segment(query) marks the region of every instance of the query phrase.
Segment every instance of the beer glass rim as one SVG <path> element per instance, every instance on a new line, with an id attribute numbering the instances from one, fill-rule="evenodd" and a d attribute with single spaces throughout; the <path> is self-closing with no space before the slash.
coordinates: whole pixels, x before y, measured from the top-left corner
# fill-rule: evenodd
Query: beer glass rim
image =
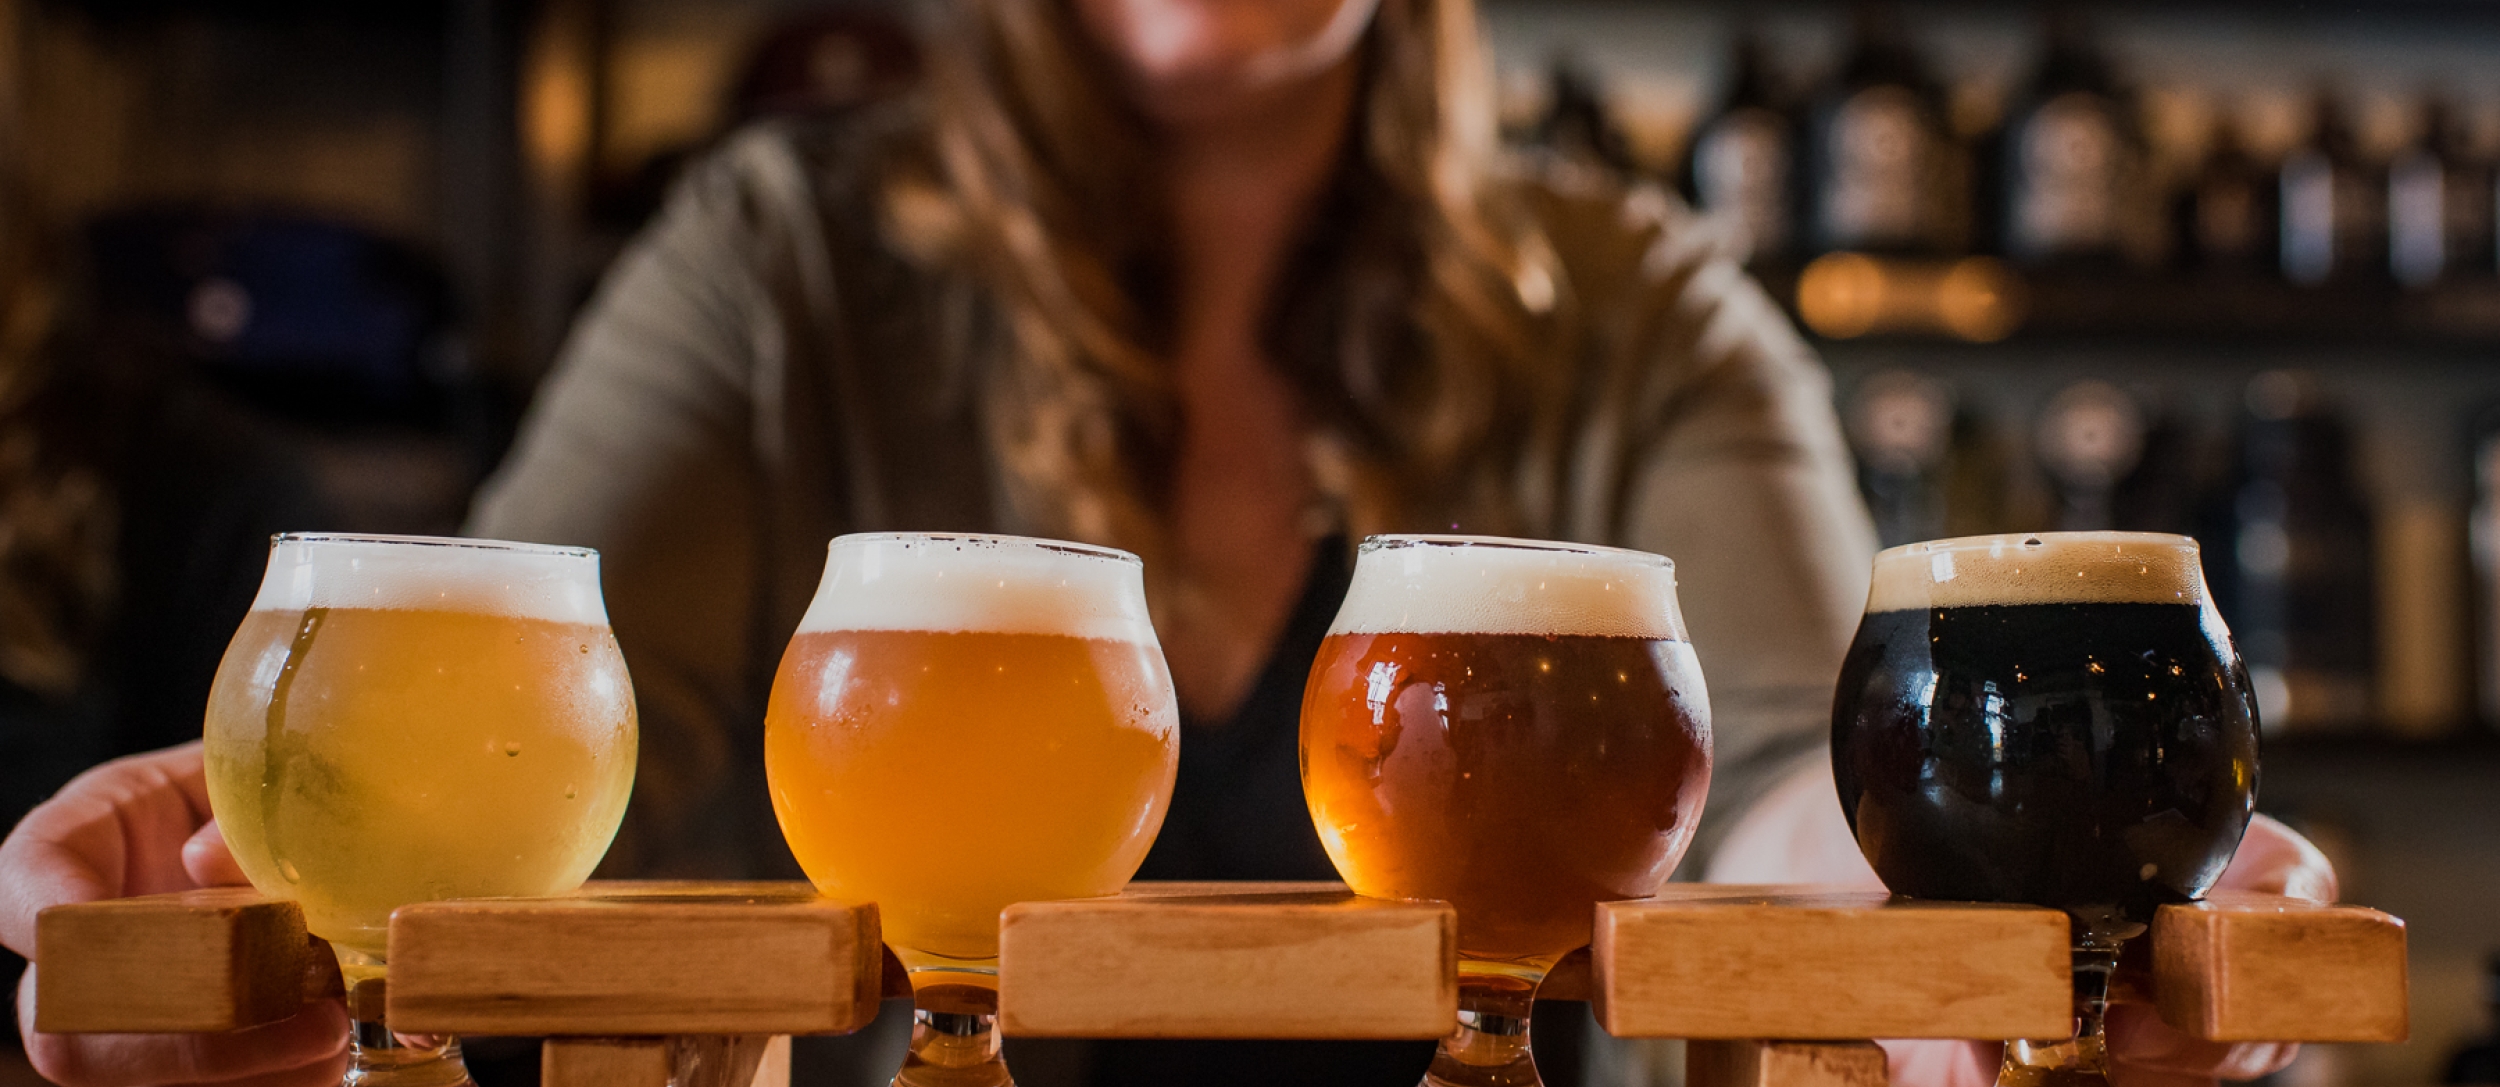
<path id="1" fill-rule="evenodd" d="M 1116 548 L 1065 540 L 1002 534 L 951 532 L 872 532 L 846 534 L 835 537 L 827 544 L 828 551 L 843 545 L 885 542 L 958 542 L 1046 551 L 1117 562 L 1142 567 L 1142 559 L 1130 552 Z"/>
<path id="2" fill-rule="evenodd" d="M 1996 550 L 2013 547 L 2039 547 L 2062 542 L 2102 541 L 2118 545 L 2182 548 L 2194 552 L 2201 550 L 2195 538 L 2180 534 L 2106 530 L 2083 530 L 1979 535 L 1919 541 L 1884 549 L 1875 557 L 1879 563 L 1900 557 Z"/>
<path id="3" fill-rule="evenodd" d="M 286 543 L 377 545 L 467 550 L 594 560 L 599 554 L 594 548 L 540 544 L 490 539 L 391 534 L 368 534 L 325 532 L 287 532 L 272 535 L 272 547 Z"/>
<path id="4" fill-rule="evenodd" d="M 1463 548 L 1481 547 L 1491 549 L 1585 555 L 1593 557 L 1614 558 L 1672 570 L 1674 566 L 1673 560 L 1657 553 L 1625 548 L 1560 541 L 1488 536 L 1445 534 L 1379 534 L 1365 537 L 1358 548 L 1358 555 L 1416 547 Z"/>

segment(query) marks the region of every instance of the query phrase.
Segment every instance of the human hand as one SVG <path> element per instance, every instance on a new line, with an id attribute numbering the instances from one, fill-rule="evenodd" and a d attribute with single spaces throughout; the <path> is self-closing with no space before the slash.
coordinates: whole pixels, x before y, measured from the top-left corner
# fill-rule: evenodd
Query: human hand
<path id="1" fill-rule="evenodd" d="M 1839 809 L 1828 760 L 1817 760 L 1786 778 L 1750 810 L 1724 840 L 1703 876 L 1708 882 L 1841 884 L 1880 890 L 1883 885 L 1858 848 Z M 2204 1087 L 2222 1079 L 2251 1079 L 2282 1068 L 2297 1053 L 2297 1045 L 2285 1043 L 2216 1043 L 2191 1038 L 2162 1022 L 2152 1007 L 2123 999 L 2109 1008 L 2105 1024 L 2114 1087 Z M 2256 815 L 2218 888 L 2276 893 L 2323 903 L 2336 899 L 2337 881 L 2331 865 L 2315 846 L 2277 820 Z M 1937 1040 L 1886 1040 L 1892 1082 L 1903 1087 L 1990 1087 L 2002 1060 L 2000 1044 Z"/>
<path id="2" fill-rule="evenodd" d="M 201 744 L 194 743 L 106 763 L 82 775 L 32 812 L 0 844 L 0 944 L 34 961 L 36 914 L 53 905 L 246 883 L 212 820 L 204 783 Z M 285 1021 L 223 1034 L 63 1035 L 35 1031 L 37 962 L 28 969 L 18 991 L 18 1026 L 36 1071 L 64 1087 L 170 1087 L 195 1084 L 222 1087 L 332 1087 L 346 1069 L 347 1015 L 339 1000 L 316 1001 Z"/>

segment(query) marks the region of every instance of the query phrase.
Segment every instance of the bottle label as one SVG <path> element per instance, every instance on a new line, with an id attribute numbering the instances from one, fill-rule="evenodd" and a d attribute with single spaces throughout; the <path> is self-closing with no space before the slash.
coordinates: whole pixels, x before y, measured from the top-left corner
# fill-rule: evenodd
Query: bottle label
<path id="1" fill-rule="evenodd" d="M 1911 245 L 1922 241 L 1926 232 L 1925 189 L 1935 151 L 1915 94 L 1902 86 L 1873 87 L 1854 95 L 1839 108 L 1825 137 L 1830 168 L 1819 203 L 1825 240 L 1836 247 Z"/>
<path id="2" fill-rule="evenodd" d="M 2437 157 L 2417 149 L 2405 152 L 2390 167 L 2388 211 L 2390 270 L 2399 282 L 2411 287 L 2427 287 L 2441 278 L 2448 261 L 2447 173 Z"/>
<path id="3" fill-rule="evenodd" d="M 2383 208 L 2361 176 L 2349 169 L 2342 168 L 2316 149 L 2306 149 L 2286 159 L 2281 172 L 2281 262 L 2285 277 L 2298 284 L 2313 285 L 2325 282 L 2339 272 L 2355 269 L 2368 259 L 2383 220 Z"/>
<path id="4" fill-rule="evenodd" d="M 1705 132 L 1694 151 L 1696 193 L 1705 211 L 1721 221 L 1745 258 L 1784 252 L 1789 245 L 1789 179 L 1792 167 L 1786 126 L 1777 115 L 1762 109 L 1745 109 L 1730 113 Z"/>
<path id="5" fill-rule="evenodd" d="M 2119 211 L 2125 175 L 2125 151 L 2114 116 L 2096 95 L 2075 92 L 2061 95 L 2040 107 L 2023 127 L 2015 149 L 2017 169 L 2009 234 L 2015 254 L 2028 257 L 2114 249 L 2120 234 Z"/>

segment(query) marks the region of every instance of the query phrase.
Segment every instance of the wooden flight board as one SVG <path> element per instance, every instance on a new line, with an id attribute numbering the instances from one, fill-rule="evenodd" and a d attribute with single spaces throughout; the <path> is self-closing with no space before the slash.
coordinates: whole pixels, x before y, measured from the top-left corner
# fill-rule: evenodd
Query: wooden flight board
<path id="1" fill-rule="evenodd" d="M 1358 898 L 1336 883 L 1136 883 L 1116 897 L 1014 905 L 1001 916 L 1001 1029 L 1012 1037 L 1425 1039 L 1449 1033 L 1456 1016 L 1455 915 L 1448 905 Z"/>
<path id="2" fill-rule="evenodd" d="M 548 1087 L 780 1084 L 778 1034 L 853 1031 L 873 1017 L 880 997 L 906 992 L 878 940 L 875 909 L 822 900 L 803 884 L 595 884 L 570 897 L 425 903 L 394 915 L 389 1014 L 412 1033 L 548 1033 Z M 1917 902 L 1804 887 L 1677 886 L 1655 899 L 1599 906 L 1592 954 L 1558 967 L 1543 996 L 1590 996 L 1602 1023 L 1617 1035 L 1695 1038 L 1695 1082 L 1710 1087 L 1871 1087 L 1882 1082 L 1881 1052 L 1849 1039 L 2054 1037 L 2066 1030 L 2069 993 L 2065 916 L 2029 907 Z M 1118 897 L 1016 905 L 1002 915 L 1002 1027 L 1028 1036 L 1432 1038 L 1455 1018 L 1454 915 L 1446 905 L 1357 899 L 1336 884 L 1139 884 Z M 57 907 L 37 918 L 38 1029 L 49 1032 L 223 1031 L 275 1021 L 338 989 L 336 968 L 293 904 L 226 889 Z M 2404 925 L 2383 912 L 2222 893 L 2210 902 L 2160 910 L 2150 937 L 2151 972 L 2120 987 L 2149 995 L 2172 1025 L 2220 1041 L 2398 1041 L 2407 1035 Z"/>
<path id="3" fill-rule="evenodd" d="M 872 1021 L 881 1001 L 884 957 L 875 908 L 819 898 L 806 883 L 661 883 L 593 883 L 574 895 L 531 899 L 477 899 L 407 905 L 393 914 L 387 1017 L 395 1028 L 412 1032 L 590 1036 L 635 1035 L 847 1033 Z"/>

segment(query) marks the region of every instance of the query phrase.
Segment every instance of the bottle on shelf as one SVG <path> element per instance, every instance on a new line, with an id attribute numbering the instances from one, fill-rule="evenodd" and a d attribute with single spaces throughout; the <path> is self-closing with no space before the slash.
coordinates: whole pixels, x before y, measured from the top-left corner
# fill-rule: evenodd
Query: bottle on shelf
<path id="1" fill-rule="evenodd" d="M 2384 174 L 2365 159 L 2357 137 L 2335 93 L 2322 92 L 2314 98 L 2312 129 L 2303 144 L 2286 156 L 2279 170 L 2279 257 L 2283 277 L 2298 285 L 2315 286 L 2331 283 L 2355 284 L 2382 280 L 2386 274 L 2385 212 L 2387 207 Z"/>
<path id="2" fill-rule="evenodd" d="M 1961 240 L 1967 179 L 1959 176 L 1960 157 L 1952 142 L 1943 96 L 1903 32 L 1897 12 L 1870 3 L 1856 8 L 1853 45 L 1836 78 L 1818 95 L 1810 111 L 1804 144 L 1807 244 L 1814 251 L 1852 250 L 1911 254 L 1948 252 Z"/>
<path id="3" fill-rule="evenodd" d="M 1873 372 L 1856 383 L 1844 406 L 1844 430 L 1859 464 L 1859 483 L 1884 547 L 1943 537 L 1999 532 L 2007 527 L 2004 507 L 2009 488 L 1995 440 L 1981 418 L 1959 402 L 1953 387 L 1941 379 L 1910 370 L 1896 369 Z"/>
<path id="4" fill-rule="evenodd" d="M 2200 167 L 2180 194 L 2172 219 L 2183 263 L 2201 275 L 2214 278 L 2241 278 L 2269 274 L 2278 267 L 2275 252 L 2279 234 L 2279 193 L 2273 173 L 2249 154 L 2236 123 L 2226 117 L 2216 122 Z"/>
<path id="5" fill-rule="evenodd" d="M 2004 254 L 2025 264 L 2115 265 L 2145 255 L 2148 153 L 2135 102 L 2121 87 L 2106 57 L 2096 48 L 2079 14 L 2060 8 L 2050 14 L 2042 60 L 2027 89 L 2019 94 L 1996 141 L 1997 204 L 1995 230 Z"/>
<path id="6" fill-rule="evenodd" d="M 2275 370 L 2258 376 L 2247 387 L 2241 427 L 2239 467 L 2224 497 L 2216 533 L 2208 536 L 2214 594 L 2245 656 L 2263 727 L 2270 733 L 2351 729 L 2368 725 L 2373 705 L 2376 652 L 2376 551 L 2371 512 L 2352 479 L 2351 439 L 2344 418 L 2324 400 L 2311 374 Z"/>
<path id="7" fill-rule="evenodd" d="M 2424 101 L 2422 122 L 2413 140 L 2394 157 L 2389 169 L 2387 214 L 2389 266 L 2394 279 L 2406 287 L 2420 289 L 2459 279 L 2494 274 L 2495 186 L 2493 165 L 2476 153 L 2463 124 L 2444 98 L 2434 94 Z"/>
<path id="8" fill-rule="evenodd" d="M 1728 94 L 1714 115 L 1697 128 L 1685 169 L 1686 190 L 1701 210 L 1717 222 L 1750 264 L 1783 264 L 1797 243 L 1797 125 L 1794 113 L 1777 85 L 1760 39 L 1749 31 L 1737 36 Z"/>
<path id="9" fill-rule="evenodd" d="M 2474 676 L 2479 716 L 2489 727 L 2500 728 L 2500 404 L 2482 410 L 2470 425 L 2469 446 L 2474 494 L 2469 516 L 2469 541 L 2474 573 Z"/>
<path id="10" fill-rule="evenodd" d="M 2482 996 L 2486 1014 L 2486 1028 L 2483 1033 L 2465 1042 L 2450 1057 L 2440 1082 L 2449 1085 L 2492 1085 L 2500 1087 L 2500 951 L 2495 951 L 2486 959 L 2482 979 Z"/>

